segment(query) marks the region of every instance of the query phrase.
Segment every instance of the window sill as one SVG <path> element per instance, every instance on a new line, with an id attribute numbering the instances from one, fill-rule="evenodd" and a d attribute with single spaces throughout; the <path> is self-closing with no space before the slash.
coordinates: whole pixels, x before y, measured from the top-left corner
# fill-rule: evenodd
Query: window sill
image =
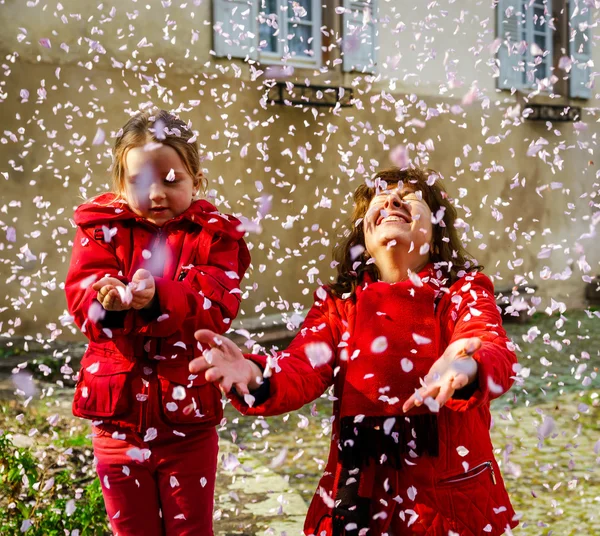
<path id="1" fill-rule="evenodd" d="M 319 69 L 321 67 L 321 63 L 317 59 L 307 58 L 300 58 L 296 57 L 283 61 L 281 57 L 275 54 L 271 55 L 272 54 L 260 53 L 258 61 L 263 65 L 287 66 L 297 68 Z"/>
<path id="2" fill-rule="evenodd" d="M 556 106 L 561 105 L 568 106 L 574 102 L 580 102 L 585 99 L 578 98 L 567 95 L 561 95 L 548 92 L 540 92 L 533 95 L 525 90 L 519 90 L 514 94 L 519 102 L 523 102 L 526 106 L 527 104 L 546 105 L 552 105 Z"/>
<path id="3" fill-rule="evenodd" d="M 503 94 L 508 94 L 512 96 L 516 102 L 542 104 L 559 104 L 569 102 L 570 97 L 553 93 L 550 91 L 535 92 L 534 88 L 516 88 L 516 92 L 512 93 L 510 88 L 501 88 L 497 87 L 496 89 Z"/>

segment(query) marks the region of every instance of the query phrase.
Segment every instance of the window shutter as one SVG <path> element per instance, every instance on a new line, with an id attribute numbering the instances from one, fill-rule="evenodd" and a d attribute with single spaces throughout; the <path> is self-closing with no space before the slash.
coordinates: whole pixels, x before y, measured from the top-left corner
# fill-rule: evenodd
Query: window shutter
<path id="1" fill-rule="evenodd" d="M 220 57 L 252 58 L 256 59 L 258 55 L 257 46 L 258 25 L 257 18 L 257 0 L 213 0 L 213 42 L 216 55 Z"/>
<path id="2" fill-rule="evenodd" d="M 374 72 L 376 60 L 375 52 L 376 42 L 376 27 L 374 19 L 377 15 L 376 0 L 344 0 L 343 31 L 343 70 L 347 72 L 355 71 L 368 72 Z"/>
<path id="3" fill-rule="evenodd" d="M 591 59 L 591 15 L 592 9 L 588 2 L 584 2 L 584 0 L 570 0 L 569 5 L 569 52 L 573 63 L 569 74 L 570 96 L 574 98 L 588 99 L 592 97 L 592 93 L 590 79 L 591 69 L 589 63 Z"/>
<path id="4" fill-rule="evenodd" d="M 503 40 L 497 54 L 500 65 L 500 69 L 498 87 L 502 89 L 522 88 L 524 84 L 524 78 L 523 65 L 519 66 L 519 62 L 523 60 L 523 55 L 518 52 L 522 38 L 523 27 L 522 4 L 522 0 L 500 0 L 498 4 L 497 19 L 497 37 Z"/>

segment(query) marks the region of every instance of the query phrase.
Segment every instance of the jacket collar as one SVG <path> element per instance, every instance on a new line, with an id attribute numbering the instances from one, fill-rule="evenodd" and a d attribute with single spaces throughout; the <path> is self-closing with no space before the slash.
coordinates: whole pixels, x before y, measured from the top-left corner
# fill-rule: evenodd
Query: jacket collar
<path id="1" fill-rule="evenodd" d="M 423 283 L 429 283 L 431 279 L 435 278 L 435 271 L 433 263 L 429 263 L 423 267 L 423 269 L 416 274 L 419 277 L 410 278 L 394 283 L 389 284 L 396 286 L 421 286 L 419 280 Z M 370 284 L 378 283 L 387 284 L 382 281 L 373 278 L 370 272 L 364 272 L 362 281 L 360 285 L 357 289 L 363 290 Z"/>
<path id="2" fill-rule="evenodd" d="M 157 227 L 138 215 L 132 210 L 124 199 L 113 193 L 104 193 L 78 207 L 74 215 L 75 224 L 82 226 L 95 225 L 108 225 L 115 222 L 134 221 L 153 227 Z M 202 199 L 193 202 L 184 213 L 165 224 L 167 226 L 186 220 L 206 228 L 213 233 L 219 232 L 238 240 L 244 236 L 244 231 L 240 229 L 241 222 L 235 217 L 220 213 L 216 207 L 206 200 Z"/>

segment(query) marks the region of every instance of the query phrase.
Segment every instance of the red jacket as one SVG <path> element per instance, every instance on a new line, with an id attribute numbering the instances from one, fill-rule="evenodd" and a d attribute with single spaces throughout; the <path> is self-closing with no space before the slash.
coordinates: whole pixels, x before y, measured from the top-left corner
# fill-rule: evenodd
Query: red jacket
<path id="1" fill-rule="evenodd" d="M 174 428 L 179 433 L 217 424 L 222 416 L 220 391 L 201 377 L 190 376 L 187 363 L 199 354 L 193 335 L 196 329 L 205 328 L 224 334 L 237 314 L 241 300 L 240 281 L 249 265 L 250 257 L 237 219 L 219 213 L 215 207 L 205 200 L 196 201 L 182 214 L 160 228 L 133 213 L 126 204 L 115 199 L 114 194 L 105 194 L 77 208 L 74 218 L 78 226 L 65 288 L 69 311 L 90 342 L 82 361 L 73 403 L 73 414 L 110 426 L 125 427 L 142 432 L 155 427 L 159 437 L 172 437 Z M 155 307 L 140 311 L 106 312 L 103 319 L 96 318 L 105 311 L 96 300 L 97 292 L 91 288 L 93 282 L 105 276 L 115 277 L 126 283 L 140 267 L 150 270 L 155 278 L 156 288 Z"/>
<path id="2" fill-rule="evenodd" d="M 451 286 L 439 301 L 435 313 L 440 344 L 437 356 L 452 342 L 460 338 L 479 337 L 484 343 L 474 357 L 478 363 L 478 382 L 466 399 L 451 399 L 438 413 L 439 453 L 437 457 L 424 456 L 403 478 L 401 469 L 398 475 L 404 485 L 415 485 L 418 489 L 415 510 L 419 517 L 410 534 L 447 536 L 449 529 L 462 536 L 499 535 L 517 523 L 494 456 L 489 431 L 491 421 L 489 402 L 510 388 L 516 356 L 501 324 L 501 318 L 495 303 L 493 284 L 481 273 L 464 277 Z M 365 328 L 355 321 L 360 316 L 361 296 L 365 291 L 364 286 L 357 289 L 356 300 L 336 298 L 321 288 L 315 295 L 315 301 L 299 333 L 286 350 L 275 357 L 247 356 L 263 366 L 269 361 L 272 371 L 269 397 L 263 404 L 250 408 L 240 398 L 232 397 L 233 404 L 247 415 L 274 415 L 296 410 L 320 396 L 330 385 L 334 384 L 334 395 L 342 398 L 334 403 L 334 416 L 329 457 L 324 475 L 309 508 L 304 529 L 306 535 L 331 535 L 331 506 L 335 497 L 334 482 L 338 464 L 338 445 L 340 409 L 344 405 L 339 378 L 345 378 L 348 360 L 356 348 L 372 342 L 355 340 L 353 333 Z M 313 368 L 305 353 L 306 344 L 319 342 L 326 344 L 334 352 L 330 363 Z M 380 534 L 388 529 L 395 502 L 389 497 L 374 497 L 371 501 L 388 514 L 379 518 L 373 534 Z M 462 463 L 467 461 L 469 469 L 466 473 Z M 385 303 L 381 303 L 381 310 L 385 311 Z"/>

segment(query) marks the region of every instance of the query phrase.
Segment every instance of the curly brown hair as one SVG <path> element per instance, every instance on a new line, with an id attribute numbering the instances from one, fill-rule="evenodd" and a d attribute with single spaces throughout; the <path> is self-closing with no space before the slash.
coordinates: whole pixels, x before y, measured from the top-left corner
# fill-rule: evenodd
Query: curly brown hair
<path id="1" fill-rule="evenodd" d="M 178 117 L 162 109 L 155 109 L 141 112 L 130 118 L 121 130 L 115 144 L 113 152 L 113 163 L 111 171 L 114 192 L 120 196 L 124 196 L 125 159 L 128 150 L 137 147 L 141 147 L 151 142 L 158 143 L 172 147 L 178 154 L 194 182 L 194 186 L 205 191 L 207 181 L 203 174 L 201 167 L 201 159 L 198 145 L 190 128 Z"/>
<path id="2" fill-rule="evenodd" d="M 433 246 L 430 256 L 430 262 L 443 271 L 450 284 L 457 280 L 465 271 L 480 271 L 484 268 L 468 253 L 463 245 L 456 227 L 457 211 L 439 179 L 439 174 L 433 170 L 414 167 L 402 169 L 395 167 L 379 171 L 369 184 L 362 184 L 355 190 L 353 214 L 340 242 L 334 248 L 333 257 L 336 262 L 337 276 L 336 281 L 327 287 L 337 297 L 353 297 L 357 286 L 362 282 L 366 272 L 375 280 L 379 279 L 379 273 L 375 264 L 367 261 L 366 249 L 359 258 L 352 259 L 351 249 L 357 246 L 365 247 L 363 221 L 371 201 L 379 189 L 402 183 L 422 192 L 422 197 L 434 215 L 444 208 L 443 218 L 433 228 Z"/>

